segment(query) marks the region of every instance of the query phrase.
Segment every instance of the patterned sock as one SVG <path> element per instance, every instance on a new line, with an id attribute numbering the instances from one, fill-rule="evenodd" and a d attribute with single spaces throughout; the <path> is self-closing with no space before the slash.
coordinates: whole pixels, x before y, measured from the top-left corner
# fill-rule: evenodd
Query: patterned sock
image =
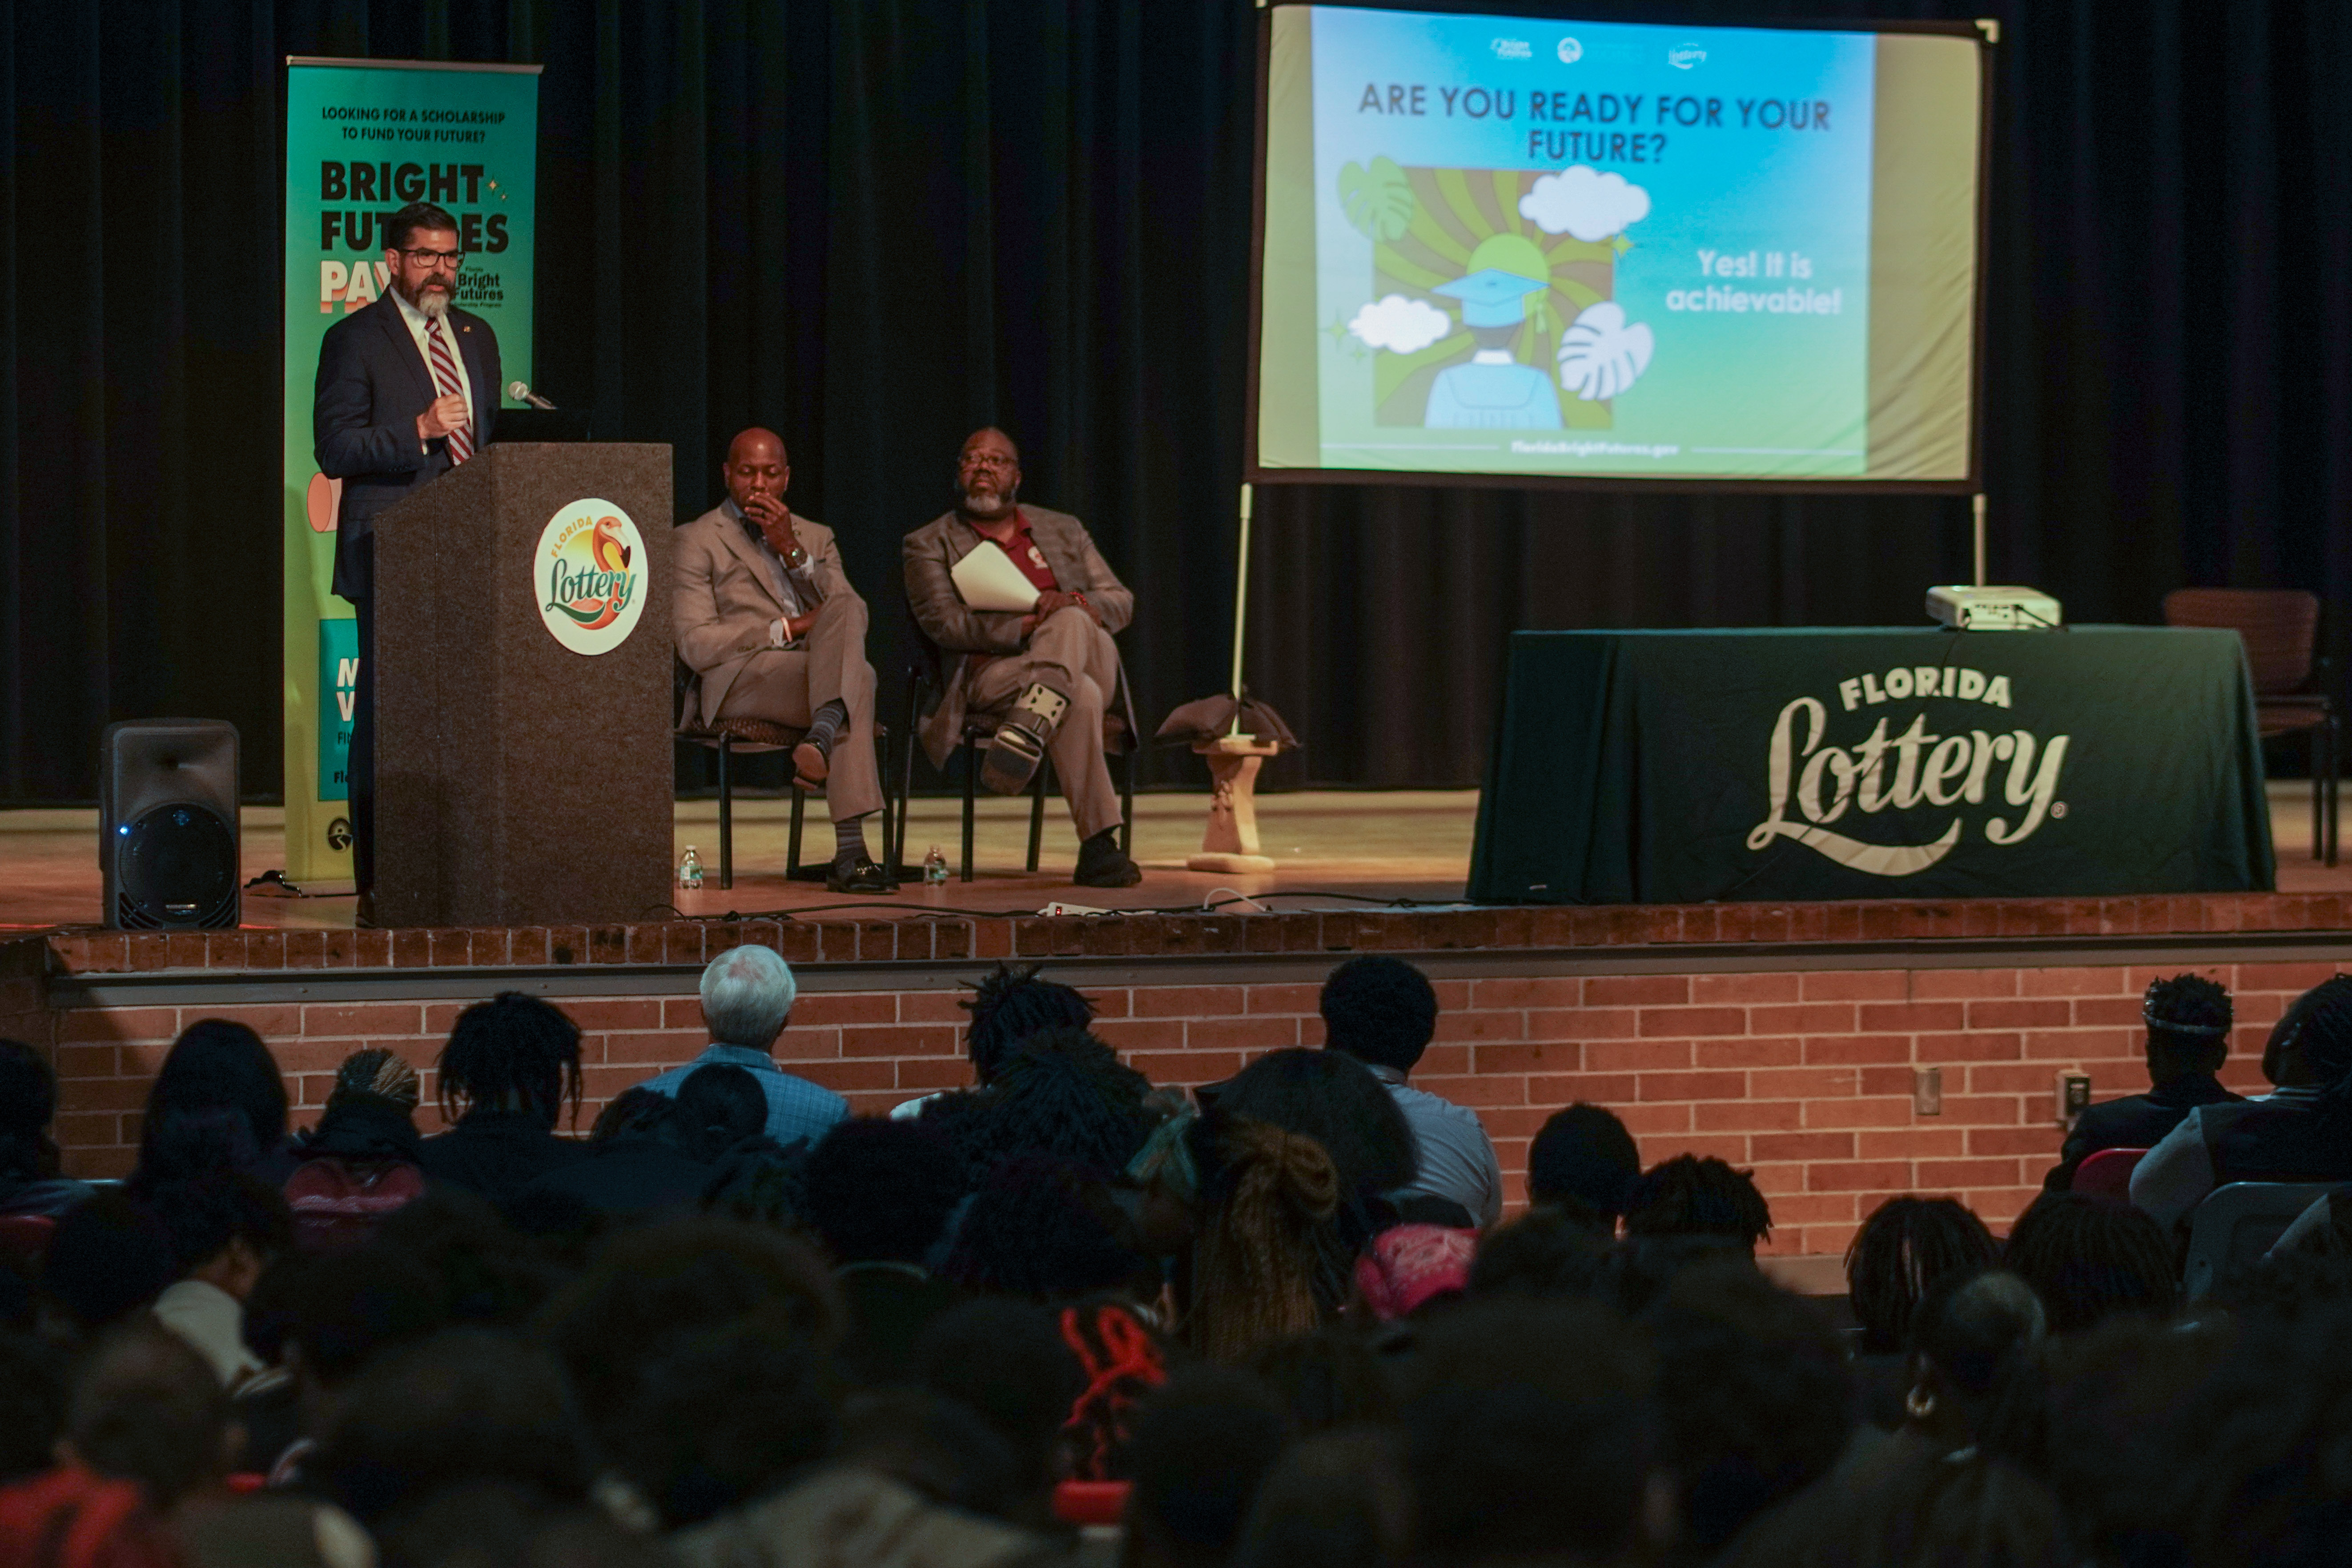
<path id="1" fill-rule="evenodd" d="M 836 848 L 832 864 L 837 872 L 846 873 L 861 861 L 869 858 L 864 836 L 863 816 L 835 821 Z"/>
<path id="2" fill-rule="evenodd" d="M 806 742 L 815 745 L 821 753 L 828 758 L 837 738 L 846 725 L 847 716 L 845 705 L 837 699 L 827 702 L 816 710 L 805 736 Z"/>

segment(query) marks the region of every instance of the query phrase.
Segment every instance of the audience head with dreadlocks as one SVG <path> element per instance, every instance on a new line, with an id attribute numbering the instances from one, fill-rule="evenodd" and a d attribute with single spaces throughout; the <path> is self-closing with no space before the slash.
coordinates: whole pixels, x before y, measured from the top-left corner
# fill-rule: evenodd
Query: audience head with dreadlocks
<path id="1" fill-rule="evenodd" d="M 1002 1059 L 985 1099 L 988 1102 L 975 1130 L 978 1148 L 990 1164 L 1024 1153 L 1054 1153 L 1106 1173 L 1121 1172 L 1141 1149 L 1151 1127 L 1142 1102 L 1150 1087 L 1144 1076 L 1122 1065 L 1112 1049 L 1082 1028 L 1061 1027 L 1033 1035 Z"/>
<path id="2" fill-rule="evenodd" d="M 1769 1205 L 1748 1173 L 1737 1170 L 1717 1157 L 1682 1154 L 1653 1167 L 1636 1181 L 1629 1196 L 1624 1226 L 1630 1237 L 1695 1236 L 1723 1238 L 1751 1249 L 1772 1230 Z"/>
<path id="3" fill-rule="evenodd" d="M 2045 1308 L 2049 1331 L 2054 1334 L 2078 1333 L 2118 1314 L 2168 1318 L 2179 1306 L 2179 1289 L 2171 1247 L 2156 1219 L 2127 1205 L 2070 1192 L 2044 1193 L 2016 1220 L 2002 1253 L 2002 1266 L 2030 1283 Z"/>
<path id="4" fill-rule="evenodd" d="M 1016 965 L 1001 962 L 974 986 L 974 995 L 962 1005 L 971 1014 L 966 1047 L 979 1084 L 991 1084 L 1011 1051 L 1032 1037 L 1050 1029 L 1086 1029 L 1097 1015 L 1093 1003 L 1072 987 L 1040 977 L 1038 964 Z"/>
<path id="5" fill-rule="evenodd" d="M 2209 1076 L 2218 1071 L 2225 1059 L 2233 1016 L 2230 992 L 2214 981 L 2189 972 L 2152 981 L 2145 991 L 2142 1012 L 2147 1026 L 2147 1058 L 2151 1082 L 2160 1086 L 2184 1077 Z"/>
<path id="6" fill-rule="evenodd" d="M 1999 1245 L 1977 1215 L 1954 1199 L 1902 1195 L 1885 1201 L 1866 1219 L 1848 1247 L 1845 1263 L 1853 1312 L 1862 1330 L 1861 1350 L 1867 1354 L 1891 1354 L 1901 1351 L 1908 1342 L 1914 1311 L 1930 1288 L 1946 1276 L 1969 1273 L 1991 1264 L 1999 1255 Z"/>
<path id="7" fill-rule="evenodd" d="M 1192 1303 L 1187 1327 L 1194 1352 L 1211 1360 L 1238 1363 L 1267 1342 L 1317 1330 L 1336 1308 L 1339 1284 L 1325 1279 L 1325 1232 L 1342 1197 L 1339 1171 L 1320 1143 L 1307 1136 L 1231 1112 L 1222 1105 L 1194 1129 L 1202 1180 L 1200 1227 L 1192 1249 Z M 1338 1263 L 1342 1279 L 1353 1258 Z"/>
<path id="8" fill-rule="evenodd" d="M 439 1095 L 444 1114 L 452 1120 L 477 1110 L 524 1111 L 552 1129 L 567 1099 L 576 1110 L 582 1092 L 579 1028 L 566 1015 L 545 1000 L 510 990 L 462 1011 L 437 1060 Z"/>

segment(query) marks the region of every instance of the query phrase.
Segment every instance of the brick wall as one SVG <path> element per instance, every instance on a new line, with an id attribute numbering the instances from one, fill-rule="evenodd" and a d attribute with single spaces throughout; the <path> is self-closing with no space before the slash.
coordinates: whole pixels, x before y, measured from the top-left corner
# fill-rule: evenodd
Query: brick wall
<path id="1" fill-rule="evenodd" d="M 2139 994 L 2158 970 L 2116 966 L 1609 975 L 1441 981 L 1439 1036 L 1413 1081 L 1478 1110 L 1495 1138 L 1516 1198 L 1528 1141 L 1553 1109 L 1580 1099 L 1611 1105 L 1640 1139 L 1645 1162 L 1695 1150 L 1753 1169 L 1775 1212 L 1774 1253 L 1833 1254 L 1883 1196 L 1908 1191 L 1958 1194 L 1998 1226 L 2029 1202 L 2062 1137 L 2050 1114 L 2056 1070 L 2087 1068 L 2101 1100 L 2141 1089 Z M 362 1046 L 391 1046 L 425 1068 L 462 1004 L 454 1001 L 100 1008 L 12 1013 L 24 1035 L 53 1037 L 62 1087 L 58 1136 L 78 1174 L 121 1175 L 131 1163 L 146 1084 L 176 1031 L 203 1016 L 238 1016 L 272 1042 L 304 1122 L 314 1118 L 339 1061 Z M 909 1096 L 967 1082 L 954 990 L 806 994 L 778 1051 L 779 1059 L 874 1114 Z M 1213 1082 L 1264 1050 L 1320 1042 L 1313 983 L 1087 987 L 1101 1007 L 1100 1034 L 1154 1082 Z M 689 1058 L 704 1042 L 694 998 L 611 996 L 562 1001 L 585 1032 L 587 1103 L 581 1121 L 630 1083 Z M 2200 969 L 2236 993 L 2239 1024 L 2226 1081 L 2251 1088 L 2265 1033 L 2289 998 L 2331 973 L 2329 964 L 2244 964 Z M 1914 1114 L 1914 1068 L 1942 1068 L 1943 1114 Z"/>

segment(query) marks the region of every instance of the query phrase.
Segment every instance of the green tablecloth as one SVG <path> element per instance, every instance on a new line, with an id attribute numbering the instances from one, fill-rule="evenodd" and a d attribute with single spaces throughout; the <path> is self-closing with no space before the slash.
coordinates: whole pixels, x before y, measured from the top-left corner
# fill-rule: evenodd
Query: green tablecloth
<path id="1" fill-rule="evenodd" d="M 1480 808 L 1468 894 L 1478 902 L 1620 903 L 1943 897 L 2079 896 L 2269 889 L 2275 871 L 2251 685 L 2239 639 L 2231 631 L 2085 626 L 2061 632 L 1968 635 L 1926 627 L 1643 632 L 1521 632 L 1512 637 L 1504 707 Z"/>

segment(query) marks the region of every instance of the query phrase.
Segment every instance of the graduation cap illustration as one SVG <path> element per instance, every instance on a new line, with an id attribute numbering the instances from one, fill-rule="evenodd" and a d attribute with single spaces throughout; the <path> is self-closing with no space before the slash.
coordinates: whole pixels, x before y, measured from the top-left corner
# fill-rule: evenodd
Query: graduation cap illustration
<path id="1" fill-rule="evenodd" d="M 1525 320 L 1525 296 L 1548 288 L 1548 281 L 1495 267 L 1486 267 L 1447 283 L 1435 286 L 1431 291 L 1461 300 L 1464 325 L 1474 328 L 1514 325 Z"/>

